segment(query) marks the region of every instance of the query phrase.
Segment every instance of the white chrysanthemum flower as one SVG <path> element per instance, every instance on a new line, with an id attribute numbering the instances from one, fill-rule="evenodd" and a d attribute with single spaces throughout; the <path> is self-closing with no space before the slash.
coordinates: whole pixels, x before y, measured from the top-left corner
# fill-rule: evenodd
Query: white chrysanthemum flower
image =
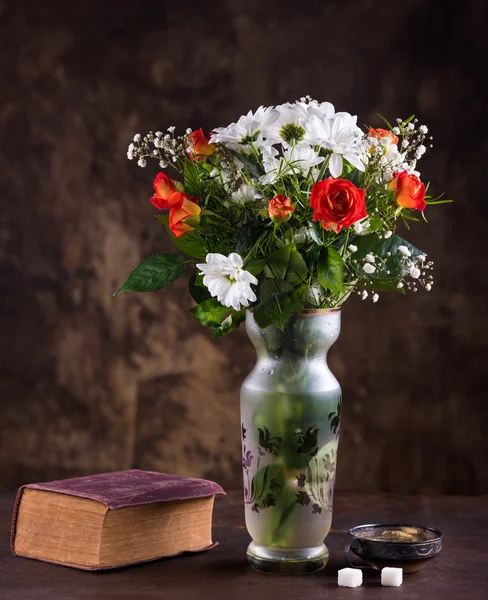
<path id="1" fill-rule="evenodd" d="M 329 163 L 329 169 L 332 176 L 336 178 L 341 176 L 343 167 L 343 159 L 347 160 L 350 164 L 359 170 L 364 172 L 366 159 L 364 153 L 359 144 L 362 134 L 356 124 L 356 118 L 347 113 L 338 113 L 330 118 L 327 117 L 321 118 L 314 114 L 310 118 L 304 125 L 306 132 L 305 141 L 312 145 L 320 145 L 331 152 Z"/>
<path id="2" fill-rule="evenodd" d="M 376 267 L 372 264 L 368 262 L 367 262 L 363 265 L 363 269 L 365 273 L 370 274 L 374 273 L 376 269 Z"/>
<path id="3" fill-rule="evenodd" d="M 211 139 L 212 143 L 220 143 L 235 150 L 247 152 L 251 150 L 250 144 L 254 144 L 257 148 L 263 145 L 262 132 L 279 118 L 279 112 L 273 107 L 265 107 L 261 106 L 254 113 L 250 111 L 238 119 L 237 123 L 233 123 L 226 127 L 222 127 L 214 129 Z"/>
<path id="4" fill-rule="evenodd" d="M 231 194 L 230 200 L 237 204 L 243 204 L 257 200 L 262 198 L 262 196 L 256 192 L 255 188 L 246 184 L 242 184 L 239 189 Z"/>
<path id="5" fill-rule="evenodd" d="M 335 108 L 333 104 L 329 102 L 323 102 L 315 106 L 311 107 L 309 111 L 312 114 L 317 114 L 320 116 L 330 118 L 336 115 Z"/>
<path id="6" fill-rule="evenodd" d="M 255 302 L 257 299 L 256 295 L 252 289 L 251 284 L 257 285 L 258 281 L 251 273 L 243 269 L 243 259 L 238 253 L 232 253 L 227 257 L 221 254 L 215 253 L 209 253 L 206 257 L 206 263 L 196 265 L 203 277 L 203 283 L 208 289 L 212 297 L 216 297 L 221 304 L 228 307 L 232 307 L 236 311 L 242 307 L 247 307 L 250 302 Z"/>
<path id="7" fill-rule="evenodd" d="M 295 170 L 297 169 L 303 173 L 305 173 L 310 169 L 320 164 L 324 161 L 324 157 L 319 157 L 311 146 L 307 144 L 300 144 L 288 149 L 284 151 L 284 161 L 289 164 L 290 170 Z"/>
<path id="8" fill-rule="evenodd" d="M 301 143 L 304 139 L 306 132 L 304 125 L 307 121 L 309 116 L 307 106 L 300 103 L 291 104 L 290 102 L 282 105 L 277 106 L 275 110 L 278 112 L 278 117 L 273 123 L 269 123 L 263 130 L 263 137 L 267 144 L 271 145 L 281 143 L 285 148 L 289 148 Z"/>
<path id="9" fill-rule="evenodd" d="M 403 245 L 399 245 L 396 251 L 404 256 L 409 257 L 411 256 L 411 252 L 410 251 L 407 247 Z"/>
<path id="10" fill-rule="evenodd" d="M 307 144 L 300 144 L 286 149 L 282 157 L 277 159 L 277 150 L 272 147 L 263 150 L 263 162 L 266 174 L 261 179 L 262 183 L 266 185 L 274 182 L 280 177 L 286 174 L 296 172 L 306 175 L 310 170 L 323 162 L 324 158 L 317 155 L 313 148 Z"/>

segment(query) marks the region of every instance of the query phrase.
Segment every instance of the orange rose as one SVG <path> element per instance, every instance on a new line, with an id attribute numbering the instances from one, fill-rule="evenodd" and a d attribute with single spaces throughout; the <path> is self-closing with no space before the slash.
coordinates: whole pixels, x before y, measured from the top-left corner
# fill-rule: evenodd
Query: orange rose
<path id="1" fill-rule="evenodd" d="M 202 127 L 198 130 L 194 131 L 190 134 L 189 133 L 188 139 L 193 149 L 193 150 L 190 154 L 191 159 L 202 160 L 206 156 L 212 155 L 216 150 L 215 144 L 210 143 L 208 138 L 203 132 Z"/>
<path id="2" fill-rule="evenodd" d="M 158 173 L 153 183 L 153 186 L 156 193 L 150 198 L 151 203 L 160 210 L 170 209 L 174 202 L 170 202 L 170 199 L 176 191 L 175 182 L 163 173 Z"/>
<path id="3" fill-rule="evenodd" d="M 347 180 L 339 178 L 335 179 L 330 177 L 317 183 L 312 188 L 310 202 L 311 207 L 314 209 L 313 220 L 320 221 L 323 228 L 327 230 L 332 230 L 338 233 L 342 228 L 346 228 L 357 221 L 367 217 L 364 190 L 358 189 L 354 184 Z"/>
<path id="4" fill-rule="evenodd" d="M 396 192 L 395 197 L 397 204 L 406 208 L 416 209 L 422 211 L 426 208 L 425 195 L 425 186 L 415 174 L 409 174 L 406 170 L 402 172 L 395 172 L 393 175 L 393 179 L 389 184 L 389 189 Z"/>
<path id="5" fill-rule="evenodd" d="M 389 141 L 389 145 L 394 144 L 398 144 L 399 138 L 395 135 L 391 131 L 379 128 L 373 129 L 375 128 L 370 128 L 368 132 L 368 137 L 376 138 L 380 140 L 387 137 Z"/>
<path id="6" fill-rule="evenodd" d="M 291 213 L 295 210 L 291 205 L 291 201 L 289 197 L 281 194 L 277 194 L 273 199 L 269 201 L 268 206 L 268 212 L 270 217 L 273 222 L 279 223 L 287 220 L 291 217 Z"/>
<path id="7" fill-rule="evenodd" d="M 196 196 L 192 201 L 188 195 L 182 192 L 177 192 L 170 197 L 175 201 L 170 211 L 169 220 L 169 227 L 171 231 L 176 237 L 180 237 L 191 231 L 193 231 L 198 223 L 200 218 L 201 209 L 195 201 Z"/>

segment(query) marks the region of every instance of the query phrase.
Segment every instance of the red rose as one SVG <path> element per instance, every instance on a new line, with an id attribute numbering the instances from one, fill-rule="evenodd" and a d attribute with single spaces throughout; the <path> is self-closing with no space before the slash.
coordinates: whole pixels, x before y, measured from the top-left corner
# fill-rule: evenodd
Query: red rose
<path id="1" fill-rule="evenodd" d="M 173 202 L 169 200 L 176 191 L 175 182 L 163 173 L 158 173 L 153 183 L 155 194 L 150 199 L 151 203 L 160 210 L 170 209 L 173 204 Z"/>
<path id="2" fill-rule="evenodd" d="M 416 209 L 422 211 L 426 208 L 425 195 L 425 186 L 415 174 L 409 174 L 406 170 L 402 172 L 395 172 L 393 175 L 394 179 L 390 182 L 388 187 L 396 192 L 395 197 L 397 203 L 401 206 L 407 208 Z"/>
<path id="3" fill-rule="evenodd" d="M 335 179 L 330 177 L 317 183 L 312 188 L 310 202 L 311 207 L 314 209 L 313 220 L 321 222 L 323 228 L 327 230 L 332 230 L 338 233 L 342 228 L 346 228 L 357 221 L 367 217 L 364 190 L 358 189 L 354 184 L 347 180 L 339 178 Z"/>
<path id="4" fill-rule="evenodd" d="M 281 194 L 277 194 L 273 199 L 269 201 L 268 206 L 268 212 L 271 219 L 274 222 L 280 223 L 289 219 L 294 209 L 291 205 L 291 201 L 289 197 Z"/>
<path id="5" fill-rule="evenodd" d="M 195 225 L 199 222 L 199 216 L 201 212 L 201 209 L 195 201 L 196 197 L 192 199 L 186 194 L 182 192 L 177 192 L 171 196 L 174 203 L 170 210 L 169 221 L 169 227 L 171 231 L 176 237 L 180 237 L 195 229 Z"/>
<path id="6" fill-rule="evenodd" d="M 190 153 L 190 157 L 199 160 L 203 159 L 203 157 L 212 155 L 216 150 L 215 144 L 210 143 L 206 135 L 204 134 L 202 129 L 201 129 L 192 132 L 188 137 L 189 142 L 194 150 Z"/>
<path id="7" fill-rule="evenodd" d="M 375 128 L 370 128 L 368 132 L 368 136 L 374 138 L 380 139 L 384 138 L 388 138 L 389 144 L 398 144 L 399 139 L 393 132 L 383 129 L 379 128 L 373 129 Z"/>

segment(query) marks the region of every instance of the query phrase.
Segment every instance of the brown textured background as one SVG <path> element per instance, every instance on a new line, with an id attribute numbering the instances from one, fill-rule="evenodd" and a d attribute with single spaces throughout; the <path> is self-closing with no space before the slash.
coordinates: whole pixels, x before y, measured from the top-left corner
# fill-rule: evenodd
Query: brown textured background
<path id="1" fill-rule="evenodd" d="M 218 0 L 213 2 L 99 1 L 68 2 L 0 1 L 0 330 L 0 489 L 10 489 L 23 482 L 132 467 L 151 468 L 214 478 L 227 487 L 240 484 L 239 386 L 254 362 L 254 352 L 243 331 L 215 343 L 186 311 L 190 302 L 184 279 L 157 295 L 111 295 L 138 259 L 170 247 L 148 201 L 155 165 L 142 170 L 126 160 L 126 148 L 134 133 L 173 125 L 210 128 L 228 123 L 250 108 L 292 100 L 307 93 L 361 116 L 359 121 L 381 125 L 374 114 L 408 117 L 414 111 L 435 136 L 435 149 L 421 162 L 422 175 L 457 203 L 428 211 L 429 226 L 418 224 L 410 236 L 436 263 L 436 284 L 431 294 L 383 295 L 377 305 L 352 299 L 343 310 L 343 332 L 330 357 L 331 366 L 344 387 L 344 408 L 338 486 L 361 490 L 464 493 L 488 492 L 486 305 L 486 106 L 481 76 L 486 42 L 484 2 L 443 0 L 353 1 Z"/>

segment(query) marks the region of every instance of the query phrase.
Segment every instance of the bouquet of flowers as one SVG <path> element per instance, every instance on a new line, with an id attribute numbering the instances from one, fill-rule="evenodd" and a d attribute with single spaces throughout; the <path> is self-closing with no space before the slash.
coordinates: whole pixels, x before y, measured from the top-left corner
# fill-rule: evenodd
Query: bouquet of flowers
<path id="1" fill-rule="evenodd" d="M 245 318 L 245 310 L 250 307 L 259 326 L 283 327 L 288 318 L 298 310 L 340 307 L 353 293 L 376 302 L 381 291 L 431 290 L 433 284 L 432 265 L 424 253 L 395 233 L 398 220 L 408 228 L 411 221 L 425 220 L 425 206 L 449 201 L 428 196 L 428 186 L 422 182 L 416 164 L 431 144 L 426 125 L 417 125 L 417 118 L 397 119 L 394 127 L 382 117 L 386 128 L 358 128 L 357 117 L 345 112 L 336 112 L 332 104 L 307 98 L 273 107 L 260 107 L 227 126 L 214 129 L 208 137 L 201 129 L 176 136 L 174 127 L 134 137 L 127 154 L 143 168 L 153 158 L 165 172 L 156 174 L 151 202 L 161 213 L 157 215 L 180 253 L 160 253 L 139 263 L 116 293 L 124 291 L 153 291 L 163 288 L 182 275 L 189 264 L 196 267 L 189 281 L 189 291 L 196 304 L 190 311 L 204 326 L 212 328 L 215 337 L 234 331 Z"/>

